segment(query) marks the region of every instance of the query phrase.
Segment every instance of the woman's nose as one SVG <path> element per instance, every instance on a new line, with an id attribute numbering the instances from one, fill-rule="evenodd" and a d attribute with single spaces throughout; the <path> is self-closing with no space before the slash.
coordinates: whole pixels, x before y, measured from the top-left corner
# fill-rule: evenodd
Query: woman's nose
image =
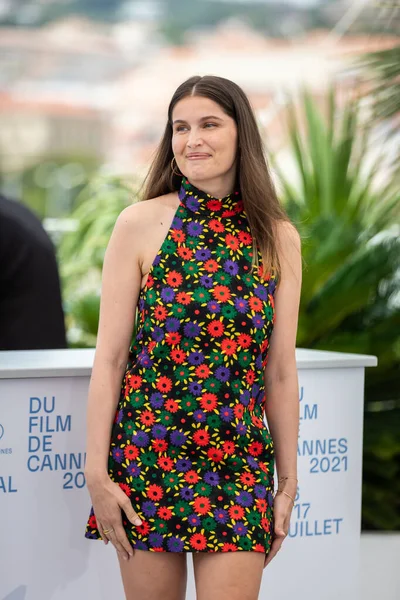
<path id="1" fill-rule="evenodd" d="M 187 145 L 190 147 L 199 145 L 202 141 L 200 135 L 200 134 L 197 130 L 193 129 L 191 130 L 190 130 L 187 142 Z"/>

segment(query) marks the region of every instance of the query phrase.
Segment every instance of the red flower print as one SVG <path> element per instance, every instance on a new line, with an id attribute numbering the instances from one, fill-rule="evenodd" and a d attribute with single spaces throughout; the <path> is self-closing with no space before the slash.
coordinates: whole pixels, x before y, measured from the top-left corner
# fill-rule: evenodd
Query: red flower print
<path id="1" fill-rule="evenodd" d="M 203 515 L 207 514 L 210 510 L 211 507 L 209 498 L 205 496 L 200 496 L 194 499 L 193 505 L 194 511 L 198 514 Z"/>
<path id="2" fill-rule="evenodd" d="M 231 295 L 230 291 L 228 287 L 223 285 L 216 285 L 212 291 L 212 293 L 215 299 L 220 302 L 227 302 L 231 299 Z"/>
<path id="3" fill-rule="evenodd" d="M 183 277 L 181 273 L 175 270 L 169 272 L 166 278 L 167 285 L 168 285 L 175 288 L 179 287 L 182 283 L 183 281 Z"/>
<path id="4" fill-rule="evenodd" d="M 269 343 L 267 338 L 265 338 L 261 345 L 261 349 L 264 353 L 266 349 L 269 348 Z"/>
<path id="5" fill-rule="evenodd" d="M 172 382 L 170 378 L 165 376 L 159 376 L 156 383 L 156 386 L 159 391 L 163 393 L 167 393 L 171 391 L 172 387 Z"/>
<path id="6" fill-rule="evenodd" d="M 136 374 L 134 374 L 130 376 L 130 380 L 131 390 L 136 390 L 140 388 L 142 384 L 142 377 Z"/>
<path id="7" fill-rule="evenodd" d="M 263 304 L 261 300 L 255 296 L 251 296 L 248 301 L 249 303 L 250 310 L 253 312 L 261 312 L 263 308 Z"/>
<path id="8" fill-rule="evenodd" d="M 208 324 L 207 329 L 208 334 L 214 337 L 215 338 L 220 337 L 223 335 L 225 328 L 222 322 L 216 319 L 214 319 Z"/>
<path id="9" fill-rule="evenodd" d="M 253 456 L 258 456 L 262 453 L 263 449 L 263 445 L 259 442 L 258 441 L 254 441 L 249 445 L 248 452 Z"/>
<path id="10" fill-rule="evenodd" d="M 245 472 L 240 475 L 240 482 L 247 486 L 254 486 L 256 479 L 253 474 L 248 472 Z"/>
<path id="11" fill-rule="evenodd" d="M 200 378 L 201 379 L 207 379 L 210 375 L 211 372 L 209 367 L 205 364 L 202 364 L 197 367 L 195 371 L 196 377 Z"/>
<path id="12" fill-rule="evenodd" d="M 200 399 L 199 401 L 202 409 L 209 412 L 214 411 L 217 405 L 217 398 L 215 394 L 211 393 L 204 393 Z"/>
<path id="13" fill-rule="evenodd" d="M 250 347 L 252 342 L 252 338 L 247 334 L 240 334 L 237 339 L 238 344 L 241 348 L 246 349 Z"/>
<path id="14" fill-rule="evenodd" d="M 168 313 L 164 306 L 156 306 L 154 310 L 154 314 L 156 321 L 165 321 L 165 320 L 167 317 Z"/>
<path id="15" fill-rule="evenodd" d="M 230 441 L 225 441 L 223 444 L 223 449 L 225 453 L 226 454 L 231 455 L 233 454 L 235 450 L 235 446 L 234 442 Z"/>
<path id="16" fill-rule="evenodd" d="M 210 260 L 205 261 L 204 266 L 205 271 L 210 274 L 213 274 L 219 271 L 220 267 L 218 262 L 217 261 L 213 259 L 208 259 Z"/>
<path id="17" fill-rule="evenodd" d="M 171 232 L 171 236 L 173 240 L 177 243 L 182 244 L 185 242 L 186 238 L 186 236 L 184 232 L 180 229 L 173 229 Z"/>
<path id="18" fill-rule="evenodd" d="M 244 508 L 239 505 L 234 505 L 230 507 L 229 507 L 228 511 L 231 518 L 231 519 L 235 520 L 239 520 L 243 519 L 245 513 L 244 512 Z"/>
<path id="19" fill-rule="evenodd" d="M 207 202 L 207 208 L 212 211 L 217 212 L 221 210 L 222 208 L 222 204 L 220 200 L 218 199 L 212 199 Z"/>
<path id="20" fill-rule="evenodd" d="M 224 543 L 222 548 L 222 552 L 237 551 L 238 548 L 236 544 L 230 543 Z"/>
<path id="21" fill-rule="evenodd" d="M 147 491 L 147 495 L 151 500 L 156 501 L 160 500 L 164 495 L 164 492 L 162 487 L 156 484 L 151 484 L 150 486 L 149 484 Z"/>
<path id="22" fill-rule="evenodd" d="M 97 522 L 96 517 L 97 516 L 93 515 L 89 517 L 88 523 L 90 528 L 95 529 L 97 528 Z"/>
<path id="23" fill-rule="evenodd" d="M 252 245 L 252 241 L 253 241 L 251 234 L 248 232 L 243 231 L 239 231 L 238 236 L 239 241 L 240 241 L 243 245 L 248 246 Z"/>
<path id="24" fill-rule="evenodd" d="M 173 515 L 172 510 L 166 507 L 160 507 L 157 512 L 157 515 L 162 519 L 167 520 L 167 521 L 171 519 Z"/>
<path id="25" fill-rule="evenodd" d="M 253 550 L 257 552 L 266 552 L 265 548 L 259 543 L 258 543 L 254 546 Z"/>
<path id="26" fill-rule="evenodd" d="M 265 499 L 259 498 L 257 498 L 255 502 L 257 509 L 259 512 L 263 513 L 265 512 L 267 508 L 267 504 Z"/>
<path id="27" fill-rule="evenodd" d="M 254 383 L 255 379 L 255 375 L 254 370 L 250 369 L 249 369 L 246 374 L 246 382 L 248 385 L 252 385 Z"/>
<path id="28" fill-rule="evenodd" d="M 214 232 L 219 233 L 221 233 L 225 231 L 225 227 L 223 223 L 220 220 L 216 219 L 210 219 L 209 224 L 209 229 Z"/>
<path id="29" fill-rule="evenodd" d="M 180 349 L 172 349 L 170 355 L 173 361 L 177 364 L 184 364 L 187 359 L 187 354 L 183 351 Z"/>
<path id="30" fill-rule="evenodd" d="M 261 525 L 265 531 L 269 533 L 270 531 L 270 520 L 266 518 L 261 518 Z"/>
<path id="31" fill-rule="evenodd" d="M 150 273 L 149 273 L 145 284 L 145 288 L 149 289 L 150 288 L 153 286 L 154 282 L 154 278 L 152 274 Z"/>
<path id="32" fill-rule="evenodd" d="M 156 418 L 153 412 L 149 410 L 146 410 L 141 413 L 140 418 L 140 422 L 144 425 L 148 427 L 150 427 L 155 422 Z"/>
<path id="33" fill-rule="evenodd" d="M 182 338 L 182 337 L 179 333 L 175 332 L 169 332 L 171 333 L 167 333 L 165 337 L 165 342 L 170 345 L 178 345 L 180 342 Z"/>
<path id="34" fill-rule="evenodd" d="M 175 413 L 179 410 L 179 405 L 177 401 L 173 399 L 168 399 L 165 404 L 165 407 L 168 412 Z"/>
<path id="35" fill-rule="evenodd" d="M 201 447 L 208 446 L 210 437 L 208 432 L 204 429 L 198 429 L 193 435 L 193 440 L 195 444 Z"/>
<path id="36" fill-rule="evenodd" d="M 265 463 L 260 461 L 259 464 L 261 470 L 266 473 L 269 473 L 270 470 L 269 469 Z"/>
<path id="37" fill-rule="evenodd" d="M 136 446 L 128 444 L 124 449 L 124 453 L 125 457 L 126 458 L 130 460 L 136 460 L 139 455 L 139 450 Z"/>
<path id="38" fill-rule="evenodd" d="M 185 306 L 190 304 L 192 300 L 191 294 L 189 294 L 185 292 L 178 292 L 176 295 L 176 299 L 177 303 L 181 304 Z"/>
<path id="39" fill-rule="evenodd" d="M 225 238 L 226 245 L 232 250 L 235 251 L 239 248 L 239 242 L 237 236 L 231 234 L 227 234 Z"/>
<path id="40" fill-rule="evenodd" d="M 154 450 L 155 451 L 159 453 L 164 452 L 166 452 L 168 445 L 166 441 L 161 439 L 153 439 L 152 442 L 152 446 Z"/>
<path id="41" fill-rule="evenodd" d="M 185 261 L 188 261 L 192 259 L 193 255 L 193 251 L 189 248 L 185 246 L 184 246 L 177 248 L 177 252 L 180 258 L 181 258 Z"/>
<path id="42" fill-rule="evenodd" d="M 219 462 L 224 459 L 223 458 L 224 454 L 223 451 L 217 448 L 209 448 L 208 452 L 207 450 L 207 455 L 209 459 L 215 462 Z"/>
<path id="43" fill-rule="evenodd" d="M 257 428 L 262 429 L 264 426 L 263 422 L 260 418 L 255 415 L 252 415 L 252 422 Z"/>
<path id="44" fill-rule="evenodd" d="M 236 404 L 233 410 L 235 418 L 237 419 L 241 419 L 243 418 L 244 410 L 244 406 L 241 404 Z"/>
<path id="45" fill-rule="evenodd" d="M 157 463 L 160 467 L 162 469 L 165 471 L 169 471 L 173 470 L 174 462 L 171 458 L 167 457 L 162 457 L 158 458 Z"/>
<path id="46" fill-rule="evenodd" d="M 190 537 L 190 543 L 191 547 L 195 550 L 200 551 L 204 550 L 206 548 L 207 542 L 206 538 L 203 534 L 199 533 L 196 533 Z"/>
<path id="47" fill-rule="evenodd" d="M 119 486 L 129 498 L 130 495 L 131 497 L 131 493 L 132 493 L 130 488 L 127 484 L 123 483 L 119 483 Z"/>
<path id="48" fill-rule="evenodd" d="M 192 470 L 188 471 L 187 471 L 184 476 L 185 482 L 189 483 L 190 484 L 194 484 L 198 482 L 199 480 L 199 476 L 196 471 Z"/>
<path id="49" fill-rule="evenodd" d="M 224 339 L 221 343 L 221 351 L 228 356 L 232 356 L 236 353 L 237 349 L 237 342 L 232 339 Z"/>
<path id="50" fill-rule="evenodd" d="M 148 522 L 142 519 L 142 523 L 139 527 L 135 525 L 136 530 L 143 536 L 148 534 L 150 530 L 150 526 Z"/>

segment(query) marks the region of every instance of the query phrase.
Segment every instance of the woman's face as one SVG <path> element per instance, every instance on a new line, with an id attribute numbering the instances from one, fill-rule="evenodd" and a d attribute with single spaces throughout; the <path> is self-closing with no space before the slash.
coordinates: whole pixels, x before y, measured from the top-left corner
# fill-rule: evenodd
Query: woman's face
<path id="1" fill-rule="evenodd" d="M 231 188 L 234 184 L 236 172 L 237 128 L 235 121 L 223 111 L 219 104 L 205 97 L 195 96 L 182 98 L 175 106 L 172 113 L 172 148 L 179 170 L 190 180 L 195 183 L 223 177 Z"/>

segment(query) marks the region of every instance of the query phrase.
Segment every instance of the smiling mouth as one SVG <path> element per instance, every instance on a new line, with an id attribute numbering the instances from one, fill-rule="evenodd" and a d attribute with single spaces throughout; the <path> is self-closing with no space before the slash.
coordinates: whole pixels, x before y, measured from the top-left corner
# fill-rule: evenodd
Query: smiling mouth
<path id="1" fill-rule="evenodd" d="M 187 158 L 189 160 L 204 159 L 209 158 L 209 155 L 201 154 L 195 155 L 188 155 Z"/>

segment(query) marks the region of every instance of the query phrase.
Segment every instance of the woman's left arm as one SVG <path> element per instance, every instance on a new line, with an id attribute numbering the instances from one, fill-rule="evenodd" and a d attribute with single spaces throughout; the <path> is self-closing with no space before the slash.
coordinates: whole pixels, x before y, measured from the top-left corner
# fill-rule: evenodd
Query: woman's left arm
<path id="1" fill-rule="evenodd" d="M 265 413 L 273 441 L 278 478 L 287 477 L 291 478 L 279 483 L 279 489 L 284 490 L 294 498 L 297 491 L 297 482 L 293 478 L 297 478 L 297 451 L 299 427 L 299 391 L 295 351 L 302 279 L 301 240 L 296 228 L 290 223 L 285 222 L 278 227 L 278 249 L 281 266 L 281 275 L 274 296 L 275 312 L 274 328 L 270 340 L 270 344 L 265 372 L 265 388 L 266 392 Z M 274 517 L 275 539 L 265 565 L 270 561 L 279 549 L 288 532 L 291 512 L 293 504 L 290 498 L 284 494 L 278 494 L 274 501 Z"/>

